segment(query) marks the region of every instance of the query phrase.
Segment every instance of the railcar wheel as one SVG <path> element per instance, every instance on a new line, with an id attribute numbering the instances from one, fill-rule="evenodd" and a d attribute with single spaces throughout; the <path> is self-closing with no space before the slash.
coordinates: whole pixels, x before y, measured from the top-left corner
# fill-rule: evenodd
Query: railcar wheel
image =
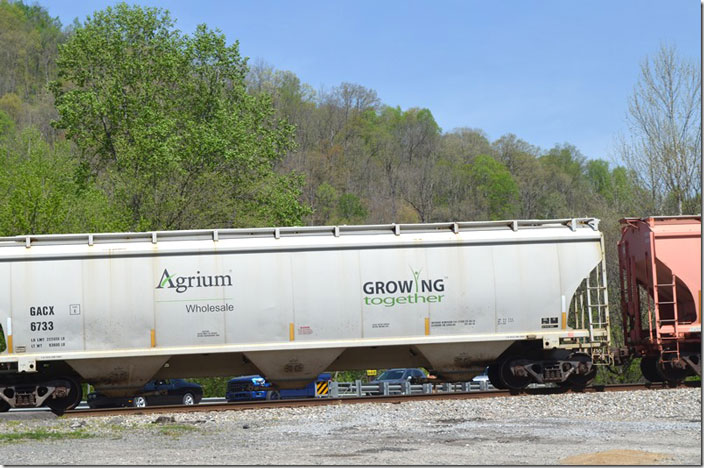
<path id="1" fill-rule="evenodd" d="M 524 370 L 522 370 L 522 366 L 529 363 L 529 361 L 521 359 L 509 359 L 511 358 L 505 360 L 501 363 L 499 376 L 505 388 L 512 390 L 520 390 L 526 387 L 532 380 L 529 374 Z"/>
<path id="2" fill-rule="evenodd" d="M 146 398 L 142 396 L 138 396 L 133 399 L 133 406 L 142 408 L 147 406 Z"/>
<path id="3" fill-rule="evenodd" d="M 64 384 L 68 384 L 69 392 L 66 396 L 58 398 L 49 398 L 46 402 L 46 406 L 48 406 L 54 414 L 60 416 L 66 411 L 75 408 L 81 402 L 82 392 L 80 385 L 74 380 L 70 378 L 62 378 Z"/>
<path id="4" fill-rule="evenodd" d="M 0 412 L 5 412 L 9 411 L 10 407 L 10 404 L 5 401 L 6 400 L 0 398 Z"/>
<path id="5" fill-rule="evenodd" d="M 593 381 L 597 373 L 597 368 L 592 365 L 589 371 L 590 372 L 577 374 L 573 373 L 567 379 L 567 383 L 572 389 L 577 390 L 583 389 Z M 585 367 L 592 362 L 590 355 L 582 353 L 576 353 L 569 357 L 571 359 L 580 361 L 579 367 Z"/>
<path id="6" fill-rule="evenodd" d="M 643 357 L 640 363 L 640 367 L 643 377 L 650 382 L 663 382 L 663 377 L 660 373 L 657 366 L 657 358 L 649 357 Z"/>
<path id="7" fill-rule="evenodd" d="M 195 404 L 195 400 L 193 395 L 190 393 L 185 393 L 182 399 L 182 404 L 185 405 L 193 405 Z"/>
<path id="8" fill-rule="evenodd" d="M 493 364 L 488 367 L 487 375 L 492 386 L 498 389 L 506 389 L 501 380 L 499 371 L 500 369 L 497 364 Z"/>
<path id="9" fill-rule="evenodd" d="M 669 384 L 676 385 L 682 382 L 690 373 L 688 367 L 681 368 L 674 365 L 673 363 L 667 362 L 658 361 L 656 366 L 658 371 Z"/>

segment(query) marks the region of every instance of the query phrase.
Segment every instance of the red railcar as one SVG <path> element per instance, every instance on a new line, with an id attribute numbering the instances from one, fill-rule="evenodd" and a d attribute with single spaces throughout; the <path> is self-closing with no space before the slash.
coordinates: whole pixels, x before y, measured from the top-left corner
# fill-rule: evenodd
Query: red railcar
<path id="1" fill-rule="evenodd" d="M 626 346 L 631 354 L 642 358 L 641 369 L 645 378 L 651 381 L 664 381 L 677 382 L 695 373 L 701 376 L 701 216 L 644 217 L 620 219 L 622 236 L 618 245 L 620 269 L 621 305 Z"/>

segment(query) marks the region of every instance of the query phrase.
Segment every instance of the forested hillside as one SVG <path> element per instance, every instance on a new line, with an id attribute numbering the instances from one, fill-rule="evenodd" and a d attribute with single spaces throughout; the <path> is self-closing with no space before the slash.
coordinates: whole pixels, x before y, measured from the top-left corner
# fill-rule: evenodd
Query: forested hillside
<path id="1" fill-rule="evenodd" d="M 86 22 L 63 26 L 40 6 L 0 0 L 0 235 L 314 224 L 398 223 L 523 218 L 599 217 L 605 234 L 612 282 L 617 279 L 615 245 L 620 217 L 699 212 L 701 197 L 698 120 L 699 82 L 690 80 L 690 118 L 677 141 L 639 139 L 637 134 L 623 143 L 624 166 L 585 157 L 567 142 L 548 149 L 538 148 L 511 133 L 492 140 L 479 128 L 440 129 L 429 108 L 402 109 L 381 101 L 374 90 L 345 81 L 326 90 L 315 90 L 293 74 L 262 62 L 249 63 L 235 40 L 201 25 L 191 36 L 177 31 L 167 11 L 121 5 L 94 13 Z M 646 110 L 648 85 L 658 92 L 658 58 L 686 80 L 691 78 L 671 50 L 665 49 L 641 67 L 643 78 L 630 103 L 613 103 L 631 111 L 637 128 L 637 110 Z M 664 124 L 642 121 L 645 136 L 653 128 Z M 670 101 L 677 107 L 683 90 Z"/>

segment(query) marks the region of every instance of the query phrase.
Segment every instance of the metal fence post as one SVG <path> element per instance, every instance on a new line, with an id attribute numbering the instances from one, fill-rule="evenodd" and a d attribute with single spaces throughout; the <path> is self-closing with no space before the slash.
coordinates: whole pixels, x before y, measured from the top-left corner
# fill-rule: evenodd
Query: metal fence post
<path id="1" fill-rule="evenodd" d="M 361 380 L 355 380 L 355 388 L 356 394 L 359 398 L 360 397 L 362 396 L 362 384 Z"/>

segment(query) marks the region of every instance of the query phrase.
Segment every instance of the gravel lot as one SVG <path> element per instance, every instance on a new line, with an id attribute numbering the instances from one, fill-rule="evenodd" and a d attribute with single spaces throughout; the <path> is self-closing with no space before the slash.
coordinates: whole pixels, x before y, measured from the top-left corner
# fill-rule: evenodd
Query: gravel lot
<path id="1" fill-rule="evenodd" d="M 527 396 L 459 401 L 340 405 L 324 407 L 268 409 L 261 410 L 99 417 L 80 419 L 55 418 L 52 414 L 42 418 L 12 418 L 13 412 L 0 416 L 0 462 L 5 465 L 108 464 L 148 465 L 251 464 L 413 465 L 490 464 L 653 464 L 702 465 L 701 430 L 701 389 L 671 389 L 652 391 Z M 155 422 L 159 416 L 174 419 L 166 422 Z"/>

